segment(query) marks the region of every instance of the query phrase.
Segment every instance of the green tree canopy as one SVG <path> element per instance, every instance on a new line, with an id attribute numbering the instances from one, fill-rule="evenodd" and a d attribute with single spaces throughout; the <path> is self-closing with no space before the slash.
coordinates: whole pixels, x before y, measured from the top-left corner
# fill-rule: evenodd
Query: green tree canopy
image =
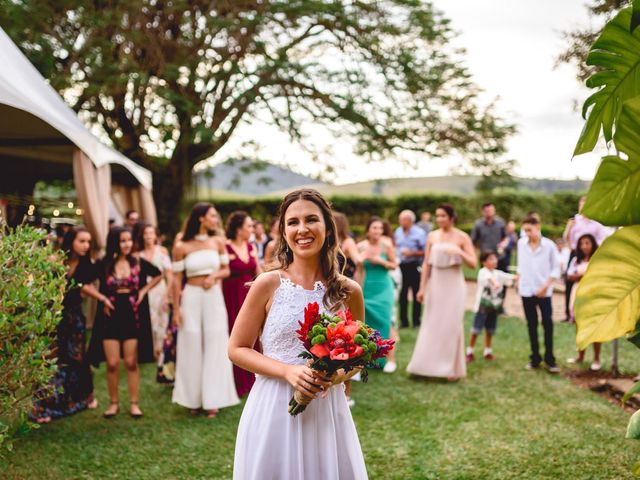
<path id="1" fill-rule="evenodd" d="M 0 0 L 0 24 L 41 72 L 88 123 L 101 126 L 117 149 L 154 172 L 154 192 L 163 230 L 173 231 L 178 225 L 179 205 L 194 164 L 217 153 L 240 125 L 259 115 L 289 133 L 293 140 L 306 144 L 305 129 L 309 124 L 322 125 L 337 135 L 346 135 L 356 140 L 356 152 L 378 159 L 411 151 L 428 158 L 457 152 L 472 160 L 499 157 L 513 128 L 495 115 L 492 105 L 484 106 L 478 101 L 478 91 L 462 61 L 464 53 L 449 44 L 454 34 L 447 20 L 428 2 L 417 0 L 383 0 L 375 2 L 344 0 L 141 0 L 137 2 L 89 0 Z"/>

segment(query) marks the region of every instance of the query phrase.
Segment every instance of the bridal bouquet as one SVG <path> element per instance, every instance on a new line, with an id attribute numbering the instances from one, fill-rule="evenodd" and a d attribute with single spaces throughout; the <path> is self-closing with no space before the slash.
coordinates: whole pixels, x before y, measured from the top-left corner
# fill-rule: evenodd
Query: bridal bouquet
<path id="1" fill-rule="evenodd" d="M 333 315 L 319 312 L 319 303 L 310 303 L 304 310 L 304 321 L 298 322 L 301 328 L 295 332 L 303 343 L 305 350 L 298 356 L 309 360 L 311 368 L 322 373 L 326 376 L 331 376 L 340 369 L 348 372 L 356 368 L 363 368 L 380 358 L 386 357 L 393 348 L 394 341 L 383 339 L 378 331 L 371 328 L 361 321 L 354 320 L 349 310 L 342 310 Z M 311 400 L 297 391 L 289 402 L 289 413 L 294 416 L 304 411 Z M 367 379 L 366 370 L 362 370 L 363 382 Z"/>

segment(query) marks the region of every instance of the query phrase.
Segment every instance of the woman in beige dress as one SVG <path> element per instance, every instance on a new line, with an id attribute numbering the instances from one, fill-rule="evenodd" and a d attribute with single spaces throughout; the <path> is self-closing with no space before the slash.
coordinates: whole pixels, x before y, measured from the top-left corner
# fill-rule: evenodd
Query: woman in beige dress
<path id="1" fill-rule="evenodd" d="M 443 204 L 436 209 L 436 221 L 439 228 L 429 235 L 422 267 L 420 288 L 416 298 L 424 305 L 422 321 L 413 354 L 407 370 L 411 374 L 429 377 L 442 377 L 455 380 L 466 376 L 463 321 L 466 296 L 466 286 L 462 268 L 462 261 L 471 268 L 475 268 L 477 263 L 476 255 L 470 238 L 467 234 L 455 227 L 455 210 L 451 205 Z"/>

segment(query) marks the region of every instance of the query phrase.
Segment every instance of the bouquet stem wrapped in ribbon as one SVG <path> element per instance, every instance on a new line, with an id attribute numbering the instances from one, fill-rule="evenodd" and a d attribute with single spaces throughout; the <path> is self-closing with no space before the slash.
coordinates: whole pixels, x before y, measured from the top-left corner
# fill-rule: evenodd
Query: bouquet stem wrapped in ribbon
<path id="1" fill-rule="evenodd" d="M 346 373 L 357 368 L 364 368 L 376 360 L 387 356 L 392 349 L 394 341 L 383 339 L 379 333 L 361 321 L 354 320 L 349 310 L 342 310 L 333 315 L 319 312 L 319 305 L 315 302 L 307 305 L 304 312 L 304 321 L 299 321 L 300 329 L 295 332 L 303 343 L 305 350 L 298 356 L 309 360 L 311 368 L 321 373 L 326 377 L 332 377 L 338 370 L 342 370 Z M 294 417 L 305 410 L 311 399 L 296 391 L 289 403 L 289 413 Z M 363 370 L 363 381 L 366 381 L 366 370 Z"/>

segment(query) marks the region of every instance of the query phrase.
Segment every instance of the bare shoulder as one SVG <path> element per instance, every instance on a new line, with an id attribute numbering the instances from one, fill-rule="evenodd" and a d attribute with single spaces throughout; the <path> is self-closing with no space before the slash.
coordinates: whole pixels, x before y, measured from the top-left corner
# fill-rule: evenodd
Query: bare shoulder
<path id="1" fill-rule="evenodd" d="M 213 245 L 219 250 L 221 250 L 225 249 L 226 241 L 226 237 L 215 236 L 211 237 L 213 241 Z"/>
<path id="2" fill-rule="evenodd" d="M 279 287 L 281 282 L 279 272 L 276 270 L 272 271 L 264 272 L 258 275 L 252 284 L 251 289 L 261 291 L 269 294 Z"/>
<path id="3" fill-rule="evenodd" d="M 354 239 L 350 237 L 347 237 L 343 242 L 343 246 L 344 248 L 348 248 L 352 246 L 356 246 L 356 243 Z"/>
<path id="4" fill-rule="evenodd" d="M 187 253 L 187 248 L 186 243 L 180 240 L 176 242 L 173 248 L 173 255 L 174 259 L 179 260 L 183 258 Z"/>
<path id="5" fill-rule="evenodd" d="M 164 255 L 168 256 L 169 254 L 168 249 L 166 247 L 162 246 L 160 246 L 160 251 L 162 255 Z"/>
<path id="6" fill-rule="evenodd" d="M 464 231 L 457 228 L 456 227 L 456 231 L 459 237 L 462 242 L 470 242 L 471 240 L 470 236 L 465 232 Z"/>
<path id="7" fill-rule="evenodd" d="M 361 286 L 355 281 L 353 279 L 347 278 L 346 277 L 346 282 L 349 292 L 349 296 L 351 297 L 355 295 L 363 296 L 361 295 L 363 295 Z"/>

